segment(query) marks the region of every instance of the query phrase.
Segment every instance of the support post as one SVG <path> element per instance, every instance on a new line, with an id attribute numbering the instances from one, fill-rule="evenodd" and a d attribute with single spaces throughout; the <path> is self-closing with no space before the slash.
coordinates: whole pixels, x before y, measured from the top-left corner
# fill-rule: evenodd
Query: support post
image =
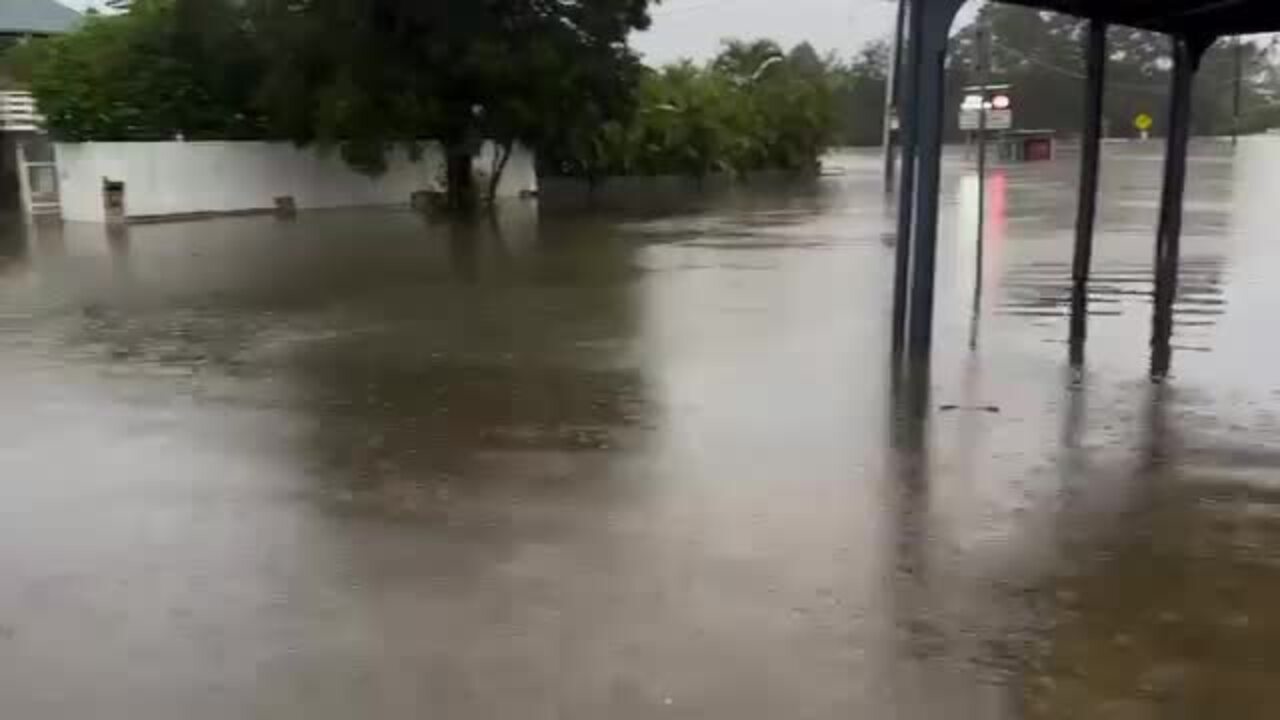
<path id="1" fill-rule="evenodd" d="M 884 185 L 886 193 L 892 193 L 894 189 L 896 170 L 896 157 L 893 122 L 901 102 L 900 73 L 902 65 L 906 26 L 908 0 L 896 0 L 897 6 L 894 37 L 887 70 L 885 94 L 885 103 L 883 123 Z"/>
<path id="2" fill-rule="evenodd" d="M 914 111 L 917 128 L 917 170 L 912 239 L 913 246 L 908 321 L 908 357 L 916 364 L 927 362 L 932 349 L 941 161 L 943 108 L 945 95 L 945 60 L 947 52 L 949 29 L 963 0 L 922 0 L 923 11 L 922 30 L 919 41 L 919 66 Z"/>
<path id="3" fill-rule="evenodd" d="M 1234 74 L 1232 143 L 1233 148 L 1238 146 L 1241 129 L 1242 102 L 1243 92 L 1244 56 L 1245 45 L 1242 38 L 1236 37 L 1234 51 Z"/>
<path id="4" fill-rule="evenodd" d="M 1173 38 L 1174 60 L 1164 177 L 1154 267 L 1153 315 L 1151 373 L 1153 380 L 1162 380 L 1168 375 L 1171 365 L 1171 346 L 1179 270 L 1180 248 L 1187 161 L 1191 124 L 1192 96 L 1194 77 L 1204 53 L 1213 42 L 1213 38 L 1178 36 Z"/>
<path id="5" fill-rule="evenodd" d="M 981 16 L 978 21 L 977 33 L 978 55 L 976 74 L 980 88 L 980 104 L 977 151 L 977 181 L 978 185 L 974 288 L 970 337 L 970 349 L 976 351 L 978 347 L 985 278 L 985 256 L 987 160 L 988 108 L 988 87 L 990 82 L 991 52 L 990 30 Z"/>
<path id="6" fill-rule="evenodd" d="M 901 163 L 896 240 L 893 315 L 893 347 L 895 358 L 902 353 L 906 343 L 913 248 L 913 216 L 916 185 L 916 166 L 918 135 L 917 89 L 920 81 L 920 41 L 924 25 L 924 0 L 906 0 L 908 7 L 908 26 L 899 78 L 901 91 L 899 97 Z"/>
<path id="7" fill-rule="evenodd" d="M 1070 362 L 1077 367 L 1083 365 L 1088 322 L 1088 295 L 1095 227 L 1106 68 L 1107 24 L 1098 20 L 1091 20 L 1086 41 L 1086 63 L 1087 67 L 1084 117 L 1074 256 L 1070 336 Z"/>

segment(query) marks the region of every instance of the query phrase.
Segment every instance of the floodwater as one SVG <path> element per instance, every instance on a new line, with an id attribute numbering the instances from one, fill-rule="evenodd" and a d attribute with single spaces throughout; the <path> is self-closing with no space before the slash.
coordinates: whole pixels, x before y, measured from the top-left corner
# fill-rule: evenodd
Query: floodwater
<path id="1" fill-rule="evenodd" d="M 136 226 L 118 234 L 76 225 L 0 230 L 0 716 L 18 719 L 424 718 L 1276 718 L 1280 708 L 1280 394 L 1275 317 L 1280 311 L 1280 250 L 1274 242 L 1280 139 L 1250 139 L 1236 154 L 1223 144 L 1198 144 L 1191 170 L 1174 377 L 1161 387 L 1147 381 L 1150 276 L 1160 159 L 1158 145 L 1107 147 L 1087 367 L 1078 379 L 1067 369 L 1066 316 L 1075 186 L 1074 160 L 992 170 L 978 347 L 970 350 L 976 183 L 959 154 L 947 159 L 937 352 L 921 414 L 902 411 L 887 383 L 892 225 L 872 154 L 836 156 L 818 186 L 758 187 L 689 200 L 588 211 L 509 206 L 494 221 L 468 226 L 426 221 L 407 212 L 363 211 Z"/>

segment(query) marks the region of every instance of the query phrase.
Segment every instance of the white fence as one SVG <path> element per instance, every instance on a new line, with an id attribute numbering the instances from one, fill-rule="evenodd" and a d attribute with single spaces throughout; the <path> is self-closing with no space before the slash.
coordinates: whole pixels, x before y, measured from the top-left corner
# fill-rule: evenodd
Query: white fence
<path id="1" fill-rule="evenodd" d="M 28 91 L 0 91 L 0 132 L 38 132 L 43 124 L 43 117 L 37 113 L 35 102 L 32 96 Z"/>
<path id="2" fill-rule="evenodd" d="M 401 150 L 390 156 L 388 171 L 373 178 L 352 171 L 336 152 L 322 153 L 312 148 L 298 148 L 288 143 L 244 142 L 174 142 L 57 144 L 56 149 L 63 220 L 104 223 L 106 216 L 103 194 L 104 179 L 125 183 L 125 214 L 131 218 L 270 210 L 278 197 L 292 197 L 298 210 L 366 206 L 407 205 L 415 191 L 440 191 L 443 174 L 443 156 L 437 145 L 429 145 L 421 160 L 414 162 Z M 497 193 L 500 198 L 510 198 L 538 190 L 533 154 L 519 147 L 511 158 Z M 493 150 L 488 144 L 475 160 L 477 171 L 489 169 Z"/>

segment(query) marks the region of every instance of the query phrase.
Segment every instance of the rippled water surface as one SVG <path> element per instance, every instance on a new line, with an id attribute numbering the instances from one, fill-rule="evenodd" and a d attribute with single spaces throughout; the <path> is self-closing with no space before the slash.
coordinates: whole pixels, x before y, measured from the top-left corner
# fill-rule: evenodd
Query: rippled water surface
<path id="1" fill-rule="evenodd" d="M 460 225 L 374 210 L 140 226 L 109 234 L 91 225 L 0 229 L 0 717 L 22 718 L 980 718 L 1276 718 L 1280 702 L 1280 376 L 1274 318 L 1280 313 L 1280 250 L 1273 241 L 1280 140 L 1250 139 L 1234 154 L 1224 144 L 1198 144 L 1191 168 L 1173 380 L 1160 387 L 1147 382 L 1151 265 L 1160 161 L 1157 145 L 1107 147 L 1086 371 L 1075 379 L 1065 363 L 1076 164 L 1069 149 L 1058 162 L 992 170 L 978 348 L 971 350 L 977 182 L 959 154 L 946 161 L 938 348 L 922 419 L 903 418 L 886 380 L 893 221 L 872 154 L 835 155 L 822 181 L 586 210 L 509 206 L 491 221 Z"/>

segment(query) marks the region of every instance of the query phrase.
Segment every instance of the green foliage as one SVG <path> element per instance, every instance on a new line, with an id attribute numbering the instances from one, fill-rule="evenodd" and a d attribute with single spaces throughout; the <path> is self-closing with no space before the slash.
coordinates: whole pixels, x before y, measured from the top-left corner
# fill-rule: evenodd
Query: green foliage
<path id="1" fill-rule="evenodd" d="M 1012 84 L 1018 127 L 1056 130 L 1069 135 L 1079 131 L 1082 117 L 1085 25 L 1070 16 L 1032 10 L 1010 4 L 985 4 L 976 18 L 953 37 L 948 69 L 948 108 L 959 108 L 963 86 L 978 82 L 977 30 L 980 24 L 990 30 L 991 82 Z M 1152 33 L 1113 25 L 1109 32 L 1108 82 L 1104 110 L 1110 135 L 1122 137 L 1136 135 L 1132 120 L 1141 112 L 1157 118 L 1157 134 L 1168 106 L 1169 48 L 1167 39 Z M 836 142 L 845 145 L 877 145 L 882 139 L 884 95 L 891 47 L 879 40 L 863 48 L 850 62 L 832 65 L 836 113 Z M 1233 114 L 1235 44 L 1222 40 L 1206 55 L 1197 79 L 1193 115 L 1194 131 L 1203 135 L 1229 132 Z M 1249 42 L 1243 44 L 1242 128 L 1247 132 L 1279 125 L 1280 73 L 1271 47 Z M 953 113 L 948 112 L 946 127 L 952 140 L 960 136 Z"/>
<path id="2" fill-rule="evenodd" d="M 891 51 L 887 42 L 877 41 L 867 45 L 849 62 L 833 68 L 833 88 L 836 119 L 836 143 L 849 146 L 867 146 L 879 144 L 882 140 L 883 109 Z"/>
<path id="3" fill-rule="evenodd" d="M 0 49 L 0 75 L 29 83 L 55 136 L 68 140 L 209 139 L 278 139 L 336 147 L 348 164 L 372 175 L 385 169 L 388 153 L 400 146 L 416 154 L 423 139 L 439 140 L 449 158 L 449 187 L 466 193 L 471 182 L 470 159 L 484 137 L 506 148 L 519 141 L 537 150 L 544 171 L 591 178 L 615 174 L 706 174 L 770 169 L 811 170 L 829 144 L 878 144 L 890 51 L 885 42 L 872 43 L 849 60 L 821 56 L 807 43 L 786 51 L 770 40 L 730 41 L 708 65 L 683 63 L 656 70 L 644 68 L 627 43 L 630 33 L 649 25 L 647 0 L 120 0 L 117 14 L 90 16 L 73 34 Z M 976 19 L 992 31 L 992 81 L 1013 83 L 1019 126 L 1073 131 L 1080 125 L 1083 26 L 1069 17 L 992 3 Z M 1112 31 L 1106 116 L 1113 135 L 1132 133 L 1132 117 L 1141 111 L 1162 118 L 1169 83 L 1167 42 L 1148 33 L 1117 28 Z M 1221 44 L 1206 57 L 1197 86 L 1195 121 L 1198 132 L 1223 132 L 1231 122 L 1234 49 Z M 1244 128 L 1258 129 L 1279 123 L 1280 74 L 1267 48 L 1245 44 Z M 960 88 L 975 80 L 975 23 L 955 36 L 949 70 L 950 107 L 958 107 Z"/>
<path id="4" fill-rule="evenodd" d="M 22 59 L 18 51 L 19 45 L 17 38 L 7 37 L 0 37 L 0 90 L 8 89 L 17 84 L 16 76 L 28 74 L 18 65 Z"/>
<path id="5" fill-rule="evenodd" d="M 77 32 L 19 49 L 19 63 L 56 136 L 70 140 L 114 140 L 186 138 L 277 138 L 336 147 L 351 166 L 374 175 L 385 168 L 387 154 L 399 144 L 415 154 L 422 139 L 440 140 L 450 158 L 450 187 L 470 184 L 470 158 L 484 137 L 508 147 L 517 140 L 534 146 L 557 143 L 631 116 L 641 64 L 626 42 L 631 31 L 648 27 L 648 0 L 513 0 L 501 2 L 454 0 L 134 0 L 117 4 L 122 14 L 89 17 Z"/>
<path id="6" fill-rule="evenodd" d="M 13 50 L 14 64 L 36 96 L 53 135 L 66 140 L 130 140 L 163 139 L 182 136 L 193 139 L 254 137 L 261 133 L 262 120 L 250 101 L 252 81 L 261 66 L 234 10 L 228 4 L 198 0 L 135 0 L 128 14 L 88 17 L 79 31 L 68 35 L 29 43 Z"/>
<path id="7" fill-rule="evenodd" d="M 1012 84 L 1018 125 L 1022 127 L 1054 129 L 1069 134 L 1079 131 L 1083 93 L 1085 24 L 1069 16 L 1000 4 L 985 5 L 974 22 L 960 31 L 954 39 L 948 74 L 954 108 L 959 102 L 958 89 L 977 80 L 973 70 L 979 61 L 976 32 L 980 22 L 991 31 L 991 81 Z M 1113 25 L 1108 36 L 1109 53 L 1104 111 L 1110 134 L 1123 137 L 1137 134 L 1132 121 L 1141 112 L 1157 118 L 1155 132 L 1160 133 L 1167 110 L 1170 81 L 1170 47 L 1167 39 L 1156 34 Z M 1221 41 L 1206 54 L 1197 77 L 1193 109 L 1193 131 L 1199 134 L 1219 134 L 1228 132 L 1232 124 L 1236 50 L 1233 42 Z M 1273 63 L 1267 47 L 1246 41 L 1243 45 L 1243 103 L 1246 116 L 1264 117 L 1273 97 L 1267 82 Z"/>
<path id="8" fill-rule="evenodd" d="M 830 65 L 805 44 L 786 54 L 772 41 L 727 41 L 721 54 L 704 67 L 685 62 L 644 72 L 634 96 L 635 113 L 628 119 L 588 125 L 564 138 L 565 142 L 542 147 L 544 170 L 554 173 L 595 178 L 607 175 L 655 175 L 676 174 L 701 177 L 718 172 L 743 173 L 762 169 L 812 170 L 832 137 L 834 125 Z"/>
<path id="9" fill-rule="evenodd" d="M 267 75 L 260 95 L 278 133 L 299 141 L 339 145 L 348 160 L 371 173 L 380 170 L 387 150 L 396 142 L 413 144 L 423 137 L 439 140 L 451 156 L 470 156 L 483 138 L 534 145 L 573 136 L 584 123 L 598 126 L 630 114 L 630 91 L 639 75 L 639 61 L 625 42 L 631 30 L 648 27 L 647 0 L 526 0 L 498 3 L 469 0 L 390 0 L 373 4 L 365 0 L 257 0 L 252 5 L 255 21 L 273 43 Z"/>

